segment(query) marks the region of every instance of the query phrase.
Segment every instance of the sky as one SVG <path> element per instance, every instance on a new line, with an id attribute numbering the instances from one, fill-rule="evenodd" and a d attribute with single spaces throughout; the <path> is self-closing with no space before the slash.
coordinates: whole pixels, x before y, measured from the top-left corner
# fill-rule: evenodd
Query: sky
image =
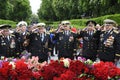
<path id="1" fill-rule="evenodd" d="M 42 0 L 28 0 L 30 1 L 30 5 L 32 10 L 32 13 L 37 14 L 37 11 L 40 7 L 40 3 L 41 5 Z"/>

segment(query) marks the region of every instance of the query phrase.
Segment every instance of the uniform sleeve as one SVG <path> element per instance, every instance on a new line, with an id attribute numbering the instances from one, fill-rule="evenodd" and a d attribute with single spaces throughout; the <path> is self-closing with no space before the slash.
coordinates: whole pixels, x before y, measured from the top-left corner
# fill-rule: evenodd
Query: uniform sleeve
<path id="1" fill-rule="evenodd" d="M 53 40 L 59 40 L 59 36 L 61 33 L 60 31 L 59 33 L 55 33 L 53 37 Z"/>
<path id="2" fill-rule="evenodd" d="M 116 35 L 118 36 L 115 37 L 115 45 L 114 45 L 116 53 L 115 52 L 116 57 L 119 57 L 120 59 L 120 33 Z"/>
<path id="3" fill-rule="evenodd" d="M 49 34 L 48 37 L 48 52 L 51 52 L 52 50 L 52 42 Z"/>
<path id="4" fill-rule="evenodd" d="M 74 35 L 74 48 L 73 46 L 74 50 L 73 48 L 74 53 L 76 53 L 78 47 L 77 44 L 78 44 L 77 37 L 78 34 L 74 34 L 76 33 L 72 34 Z"/>
<path id="5" fill-rule="evenodd" d="M 77 34 L 76 38 L 82 38 L 84 35 L 85 31 L 81 31 L 80 34 Z"/>

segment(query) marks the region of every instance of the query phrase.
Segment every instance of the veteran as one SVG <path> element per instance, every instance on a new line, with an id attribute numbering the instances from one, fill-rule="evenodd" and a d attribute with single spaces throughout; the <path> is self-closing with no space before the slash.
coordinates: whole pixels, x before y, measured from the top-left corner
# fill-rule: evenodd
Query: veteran
<path id="1" fill-rule="evenodd" d="M 20 21 L 17 25 L 16 29 L 14 33 L 14 34 L 17 39 L 17 50 L 18 58 L 19 56 L 24 50 L 28 50 L 28 44 L 29 42 L 28 37 L 30 33 L 27 31 L 27 22 L 23 21 Z"/>
<path id="2" fill-rule="evenodd" d="M 9 29 L 11 28 L 11 26 L 7 24 L 2 24 L 4 25 L 0 25 L 1 32 L 0 37 L 0 58 L 1 56 L 8 57 L 15 57 L 16 55 L 16 39 L 15 37 L 12 33 L 11 34 Z"/>
<path id="3" fill-rule="evenodd" d="M 41 62 L 48 61 L 48 57 L 51 53 L 50 52 L 51 50 L 50 45 L 51 41 L 50 43 L 50 36 L 48 32 L 47 34 L 45 27 L 45 23 L 39 23 L 37 24 L 38 30 L 38 32 L 34 32 L 29 35 L 29 41 L 30 39 L 29 46 L 29 51 L 30 51 L 32 56 L 38 56 L 39 58 L 39 62 Z"/>
<path id="4" fill-rule="evenodd" d="M 96 60 L 98 46 L 99 40 L 99 35 L 96 29 L 95 30 L 96 22 L 92 20 L 90 20 L 86 22 L 86 27 L 82 30 L 78 36 L 78 38 L 82 38 L 83 42 L 82 53 L 82 57 L 85 57 L 86 59 L 90 59 L 94 61 Z"/>
<path id="5" fill-rule="evenodd" d="M 76 52 L 76 39 L 75 41 L 76 34 L 75 33 L 71 31 L 70 26 L 70 22 L 68 21 L 62 21 L 60 26 L 59 27 L 59 28 L 56 33 L 55 36 L 55 40 L 57 40 L 57 42 L 58 48 L 57 46 L 58 50 L 58 56 L 59 60 L 61 58 L 67 58 L 74 59 L 74 55 Z"/>
<path id="6" fill-rule="evenodd" d="M 100 38 L 99 46 L 98 53 L 98 59 L 99 57 L 101 61 L 110 61 L 114 62 L 115 56 L 115 55 L 119 55 L 120 53 L 120 33 L 114 29 L 114 28 L 116 24 L 116 22 L 115 21 L 110 19 L 106 19 L 105 21 L 104 19 L 104 30 L 105 28 L 104 32 L 101 33 Z"/>

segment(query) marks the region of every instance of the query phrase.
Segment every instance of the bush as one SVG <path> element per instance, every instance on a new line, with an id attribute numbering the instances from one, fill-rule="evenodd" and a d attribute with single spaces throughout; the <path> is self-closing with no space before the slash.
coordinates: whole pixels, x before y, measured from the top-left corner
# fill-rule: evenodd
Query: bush
<path id="1" fill-rule="evenodd" d="M 91 20 L 95 20 L 98 24 L 102 25 L 104 20 L 106 19 L 110 19 L 115 20 L 118 24 L 119 26 L 120 24 L 120 14 L 115 14 L 113 15 L 108 15 L 95 18 L 87 19 L 78 19 L 68 20 L 71 22 L 72 26 L 76 27 L 77 28 L 84 28 L 85 26 L 86 21 Z M 57 22 L 53 22 L 53 24 L 52 25 L 56 27 L 58 26 L 59 21 Z"/>
<path id="2" fill-rule="evenodd" d="M 16 26 L 16 22 L 10 20 L 6 20 L 0 19 L 0 25 L 3 24 L 8 24 L 12 26 L 12 28 L 15 28 Z"/>
<path id="3" fill-rule="evenodd" d="M 85 19 L 73 19 L 68 21 L 70 21 L 72 26 L 78 28 L 84 28 L 85 26 L 86 21 L 91 20 L 95 20 L 98 24 L 102 25 L 103 24 L 103 20 L 107 19 L 111 19 L 116 21 L 118 24 L 119 26 L 120 24 L 120 14 L 115 14 L 113 15 L 108 15 L 95 18 Z M 9 20 L 4 20 L 0 19 L 0 24 L 9 24 L 13 27 L 11 28 L 15 28 L 16 26 L 16 22 Z M 48 25 L 50 25 L 55 27 L 56 28 L 57 28 L 59 23 L 60 23 L 60 21 L 54 22 L 50 21 L 52 22 L 43 21 Z"/>

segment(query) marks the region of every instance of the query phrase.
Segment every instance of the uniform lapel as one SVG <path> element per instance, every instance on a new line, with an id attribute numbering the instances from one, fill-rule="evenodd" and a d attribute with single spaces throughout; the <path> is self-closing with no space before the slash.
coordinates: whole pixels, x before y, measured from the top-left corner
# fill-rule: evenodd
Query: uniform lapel
<path id="1" fill-rule="evenodd" d="M 108 39 L 108 38 L 110 35 L 112 31 L 112 29 L 110 32 L 106 32 L 104 35 L 103 43 L 104 42 Z"/>

